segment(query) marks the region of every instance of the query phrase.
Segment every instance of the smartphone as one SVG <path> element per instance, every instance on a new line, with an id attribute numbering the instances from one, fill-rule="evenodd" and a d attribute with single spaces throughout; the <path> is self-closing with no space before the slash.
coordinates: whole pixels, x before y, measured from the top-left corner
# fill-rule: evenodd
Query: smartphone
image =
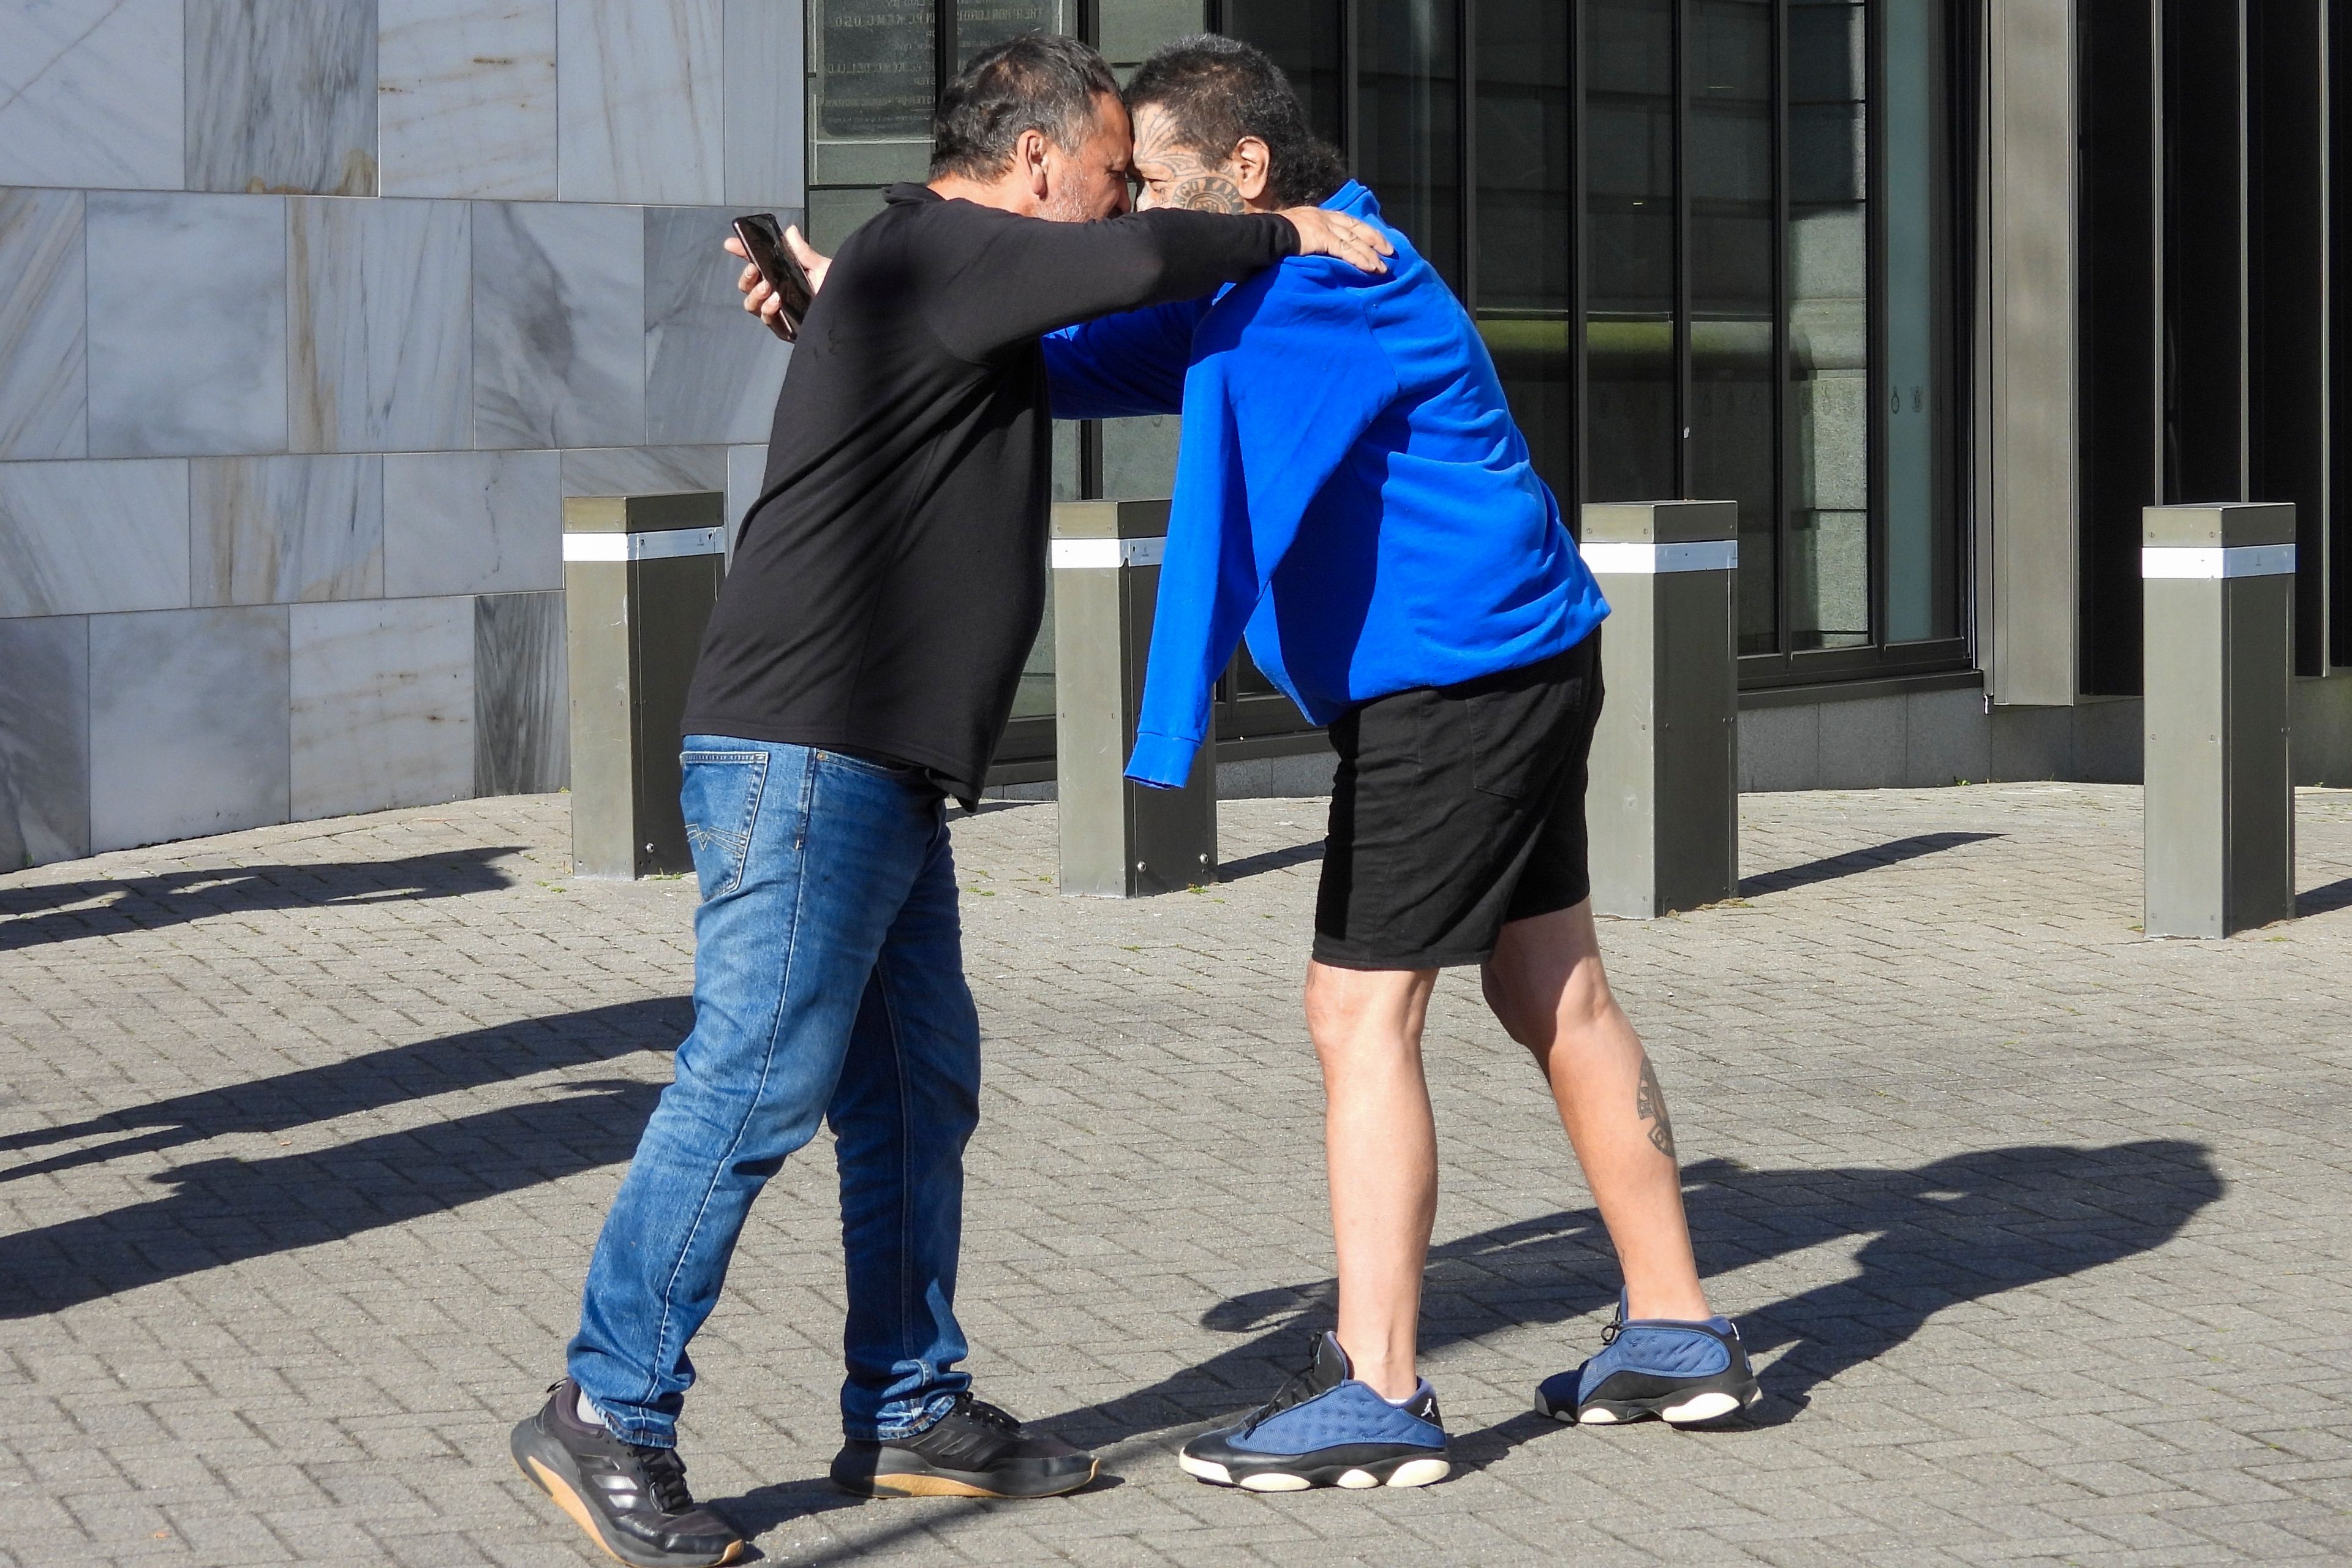
<path id="1" fill-rule="evenodd" d="M 794 342 L 814 295 L 806 273 L 786 247 L 781 225 L 773 213 L 760 213 L 735 217 L 731 226 L 763 279 L 783 302 L 780 316 L 769 323 L 778 336 L 787 342 Z"/>

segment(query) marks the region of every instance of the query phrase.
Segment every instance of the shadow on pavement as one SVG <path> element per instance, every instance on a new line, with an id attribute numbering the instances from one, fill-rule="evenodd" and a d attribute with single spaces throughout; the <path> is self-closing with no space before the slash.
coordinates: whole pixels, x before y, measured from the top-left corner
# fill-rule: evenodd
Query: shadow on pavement
<path id="1" fill-rule="evenodd" d="M 308 1152 L 258 1160 L 215 1159 L 182 1166 L 151 1179 L 171 1191 L 143 1204 L 0 1237 L 0 1320 L 40 1315 L 174 1278 L 387 1226 L 627 1160 L 660 1088 L 628 1079 L 552 1085 L 543 1099 Z M 17 1149 L 118 1130 L 151 1129 L 142 1135 L 10 1171 L 55 1170 L 235 1133 L 263 1133 L 552 1069 L 675 1047 L 692 1021 L 689 1002 L 658 998 L 439 1038 L 226 1089 L 168 1100 L 76 1125 L 14 1135 L 0 1145 Z"/>
<path id="2" fill-rule="evenodd" d="M 1742 897 L 1790 890 L 1879 868 L 1981 841 L 2006 837 L 2000 834 L 1955 831 L 1921 835 L 1829 857 L 1783 869 L 1741 878 L 1738 890 Z"/>
<path id="3" fill-rule="evenodd" d="M 446 898 L 508 888 L 513 880 L 488 862 L 520 851 L 520 847 L 467 847 L 394 860 L 189 869 L 149 877 L 0 889 L 0 952 L 142 930 L 157 930 L 222 915 L 288 909 Z M 119 895 L 105 904 L 79 908 L 110 894 Z"/>
<path id="4" fill-rule="evenodd" d="M 2296 901 L 2297 917 L 2307 918 L 2336 911 L 2352 906 L 2352 877 L 2302 892 Z"/>
<path id="5" fill-rule="evenodd" d="M 408 1101 L 517 1079 L 563 1067 L 672 1047 L 692 1027 L 692 1005 L 685 998 L 659 998 L 608 1005 L 544 1019 L 529 1019 L 390 1048 L 329 1064 L 175 1097 L 68 1124 L 0 1135 L 0 1154 L 119 1133 L 134 1135 L 0 1170 L 0 1183 L 174 1148 L 226 1134 L 271 1132 Z"/>
<path id="6" fill-rule="evenodd" d="M 1767 1400 L 1751 1425 L 1771 1426 L 1791 1419 L 1819 1385 L 1902 1344 L 1944 1308 L 2083 1272 L 2162 1247 L 2224 1191 L 2207 1147 L 2181 1141 L 2148 1141 L 2095 1148 L 2026 1146 L 1970 1152 L 1913 1168 L 1748 1169 L 1727 1161 L 1707 1161 L 1686 1171 L 1686 1201 L 1701 1260 L 1714 1274 L 1853 1237 L 1858 1275 L 1741 1315 L 1741 1331 L 1751 1353 L 1784 1352 L 1761 1373 Z M 1424 1295 L 1422 1344 L 1424 1354 L 1514 1326 L 1563 1324 L 1611 1309 L 1617 1294 L 1617 1269 L 1596 1212 L 1585 1208 L 1500 1226 L 1433 1247 Z M 1198 1365 L 1111 1400 L 1038 1418 L 1039 1426 L 1097 1450 L 1132 1445 L 1123 1461 L 1167 1462 L 1139 1440 L 1238 1412 L 1265 1397 L 1301 1360 L 1306 1337 L 1332 1326 L 1336 1281 L 1327 1279 L 1233 1297 L 1202 1314 L 1203 1327 L 1249 1337 Z M 1482 1468 L 1559 1425 L 1530 1411 L 1479 1431 L 1455 1434 L 1451 1446 L 1458 1468 Z M 746 1531 L 769 1529 L 816 1510 L 818 1483 L 772 1488 L 721 1505 Z M 913 1531 L 949 1527 L 955 1517 L 935 1514 L 798 1562 L 845 1562 Z M 1558 1369 L 1570 1368 L 1598 1344 L 1561 1342 Z"/>
<path id="7" fill-rule="evenodd" d="M 1237 881 L 1255 875 L 1320 861 L 1326 854 L 1326 841 L 1319 838 L 1312 842 L 1253 855 L 1222 864 L 1218 868 L 1217 881 L 1223 883 Z"/>

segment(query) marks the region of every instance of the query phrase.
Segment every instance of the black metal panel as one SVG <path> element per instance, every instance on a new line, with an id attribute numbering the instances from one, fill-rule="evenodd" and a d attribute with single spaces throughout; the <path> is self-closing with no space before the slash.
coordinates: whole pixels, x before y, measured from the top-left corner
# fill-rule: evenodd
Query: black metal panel
<path id="1" fill-rule="evenodd" d="M 2334 177 L 2328 195 L 2329 252 L 2330 440 L 2331 500 L 2330 514 L 2331 658 L 2336 666 L 2352 666 L 2352 0 L 2327 0 L 2326 135 Z"/>
<path id="2" fill-rule="evenodd" d="M 2244 132 L 2242 114 L 2244 0 L 2168 0 L 2165 7 L 2164 222 L 2166 397 L 2165 492 L 2168 502 L 2201 503 L 2245 500 Z"/>
<path id="3" fill-rule="evenodd" d="M 2324 675 L 2326 665 L 2327 352 L 2325 333 L 2327 206 L 2324 156 L 2326 68 L 2320 0 L 2249 0 L 2250 443 L 2250 500 L 2295 504 L 2301 568 L 2296 576 L 2294 655 L 2299 674 Z"/>
<path id="4" fill-rule="evenodd" d="M 2116 3 L 2078 12 L 2082 152 L 2079 174 L 2081 468 L 2079 605 L 2084 692 L 2128 696 L 2141 691 L 2142 597 L 2139 567 L 2142 509 L 2158 500 L 2159 434 L 2157 7 L 2152 4 Z"/>

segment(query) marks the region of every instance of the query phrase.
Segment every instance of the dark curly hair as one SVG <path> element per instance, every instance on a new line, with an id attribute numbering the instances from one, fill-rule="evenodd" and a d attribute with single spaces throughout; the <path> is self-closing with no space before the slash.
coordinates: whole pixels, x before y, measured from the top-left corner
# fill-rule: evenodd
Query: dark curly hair
<path id="1" fill-rule="evenodd" d="M 1244 137 L 1258 137 L 1269 149 L 1268 195 L 1280 206 L 1319 205 L 1349 178 L 1342 156 L 1311 132 L 1303 106 L 1287 79 L 1265 53 L 1241 40 L 1206 34 L 1182 37 L 1154 51 L 1138 68 L 1127 89 L 1126 100 L 1131 112 L 1151 104 L 1171 115 L 1180 142 L 1189 149 L 1222 162 Z"/>

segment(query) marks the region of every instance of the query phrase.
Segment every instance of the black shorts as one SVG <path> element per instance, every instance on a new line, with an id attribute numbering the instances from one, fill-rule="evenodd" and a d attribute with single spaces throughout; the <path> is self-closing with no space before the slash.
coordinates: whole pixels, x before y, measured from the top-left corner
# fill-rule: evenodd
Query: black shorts
<path id="1" fill-rule="evenodd" d="M 1584 795 L 1589 750 L 1602 697 L 1598 629 L 1577 646 L 1540 663 L 1446 688 L 1412 689 L 1372 700 L 1343 714 L 1329 729 L 1339 757 L 1318 905 L 1313 957 L 1328 965 L 1369 970 L 1423 969 L 1482 963 L 1492 954 L 1503 924 L 1575 906 L 1591 896 Z"/>

